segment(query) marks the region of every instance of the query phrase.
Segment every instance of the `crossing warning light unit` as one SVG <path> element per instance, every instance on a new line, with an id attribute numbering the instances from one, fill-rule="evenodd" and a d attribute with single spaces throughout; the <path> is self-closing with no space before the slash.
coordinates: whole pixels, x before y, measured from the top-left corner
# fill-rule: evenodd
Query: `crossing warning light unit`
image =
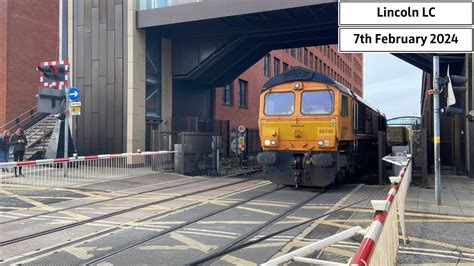
<path id="1" fill-rule="evenodd" d="M 38 71 L 40 71 L 40 85 L 43 87 L 56 87 L 68 85 L 69 65 L 68 61 L 61 60 L 59 61 L 54 61 L 44 62 L 40 64 L 37 68 Z"/>

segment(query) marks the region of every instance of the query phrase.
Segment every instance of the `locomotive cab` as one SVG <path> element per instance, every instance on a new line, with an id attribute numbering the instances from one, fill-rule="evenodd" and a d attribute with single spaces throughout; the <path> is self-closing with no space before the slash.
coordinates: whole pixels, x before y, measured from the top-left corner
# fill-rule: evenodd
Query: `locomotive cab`
<path id="1" fill-rule="evenodd" d="M 352 141 L 357 137 L 354 133 L 353 127 L 354 121 L 351 117 L 354 112 L 351 107 L 357 101 L 357 97 L 353 92 L 323 75 L 303 68 L 293 68 L 282 74 L 272 79 L 265 85 L 260 94 L 259 131 L 263 152 L 259 153 L 257 157 L 258 162 L 263 165 L 265 170 L 271 181 L 280 184 L 324 187 L 330 185 L 340 173 L 341 168 L 345 167 L 347 159 L 340 155 L 345 152 L 341 147 Z"/>

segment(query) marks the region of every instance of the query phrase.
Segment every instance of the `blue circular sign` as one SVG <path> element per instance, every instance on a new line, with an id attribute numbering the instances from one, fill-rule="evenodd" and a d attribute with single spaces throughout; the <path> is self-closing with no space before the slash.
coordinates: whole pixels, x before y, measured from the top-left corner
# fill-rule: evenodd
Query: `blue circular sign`
<path id="1" fill-rule="evenodd" d="M 69 89 L 69 99 L 72 101 L 77 101 L 79 98 L 80 94 L 79 90 L 75 87 L 73 87 Z"/>

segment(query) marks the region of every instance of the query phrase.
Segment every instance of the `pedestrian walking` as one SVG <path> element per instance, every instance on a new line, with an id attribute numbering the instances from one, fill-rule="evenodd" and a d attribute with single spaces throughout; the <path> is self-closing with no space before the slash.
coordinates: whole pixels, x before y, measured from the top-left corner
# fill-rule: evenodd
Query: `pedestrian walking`
<path id="1" fill-rule="evenodd" d="M 13 147 L 13 149 L 14 161 L 18 162 L 19 161 L 23 161 L 26 147 L 27 143 L 27 140 L 24 134 L 24 130 L 22 128 L 18 128 L 15 133 L 10 139 L 10 143 Z M 22 167 L 15 167 L 15 177 L 18 177 L 17 172 L 17 168 L 19 168 L 19 176 L 24 176 L 22 173 Z"/>
<path id="2" fill-rule="evenodd" d="M 9 157 L 10 139 L 10 132 L 9 130 L 5 130 L 1 136 L 0 134 L 0 163 L 9 161 Z M 9 170 L 6 168 L 2 168 L 2 172 L 5 172 Z"/>

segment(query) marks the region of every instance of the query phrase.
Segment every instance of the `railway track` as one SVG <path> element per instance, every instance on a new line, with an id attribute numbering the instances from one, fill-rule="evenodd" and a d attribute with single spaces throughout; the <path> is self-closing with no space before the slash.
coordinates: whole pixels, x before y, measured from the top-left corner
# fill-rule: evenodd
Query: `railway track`
<path id="1" fill-rule="evenodd" d="M 187 221 L 184 223 L 180 224 L 159 232 L 151 236 L 111 252 L 95 257 L 82 265 L 93 265 L 101 262 L 109 258 L 120 254 L 163 236 L 176 231 L 190 225 L 195 224 L 205 219 L 237 207 L 254 200 L 287 188 L 280 187 L 238 202 L 226 207 L 210 212 Z M 259 232 L 269 227 L 278 221 L 290 215 L 299 209 L 323 194 L 324 191 L 309 197 L 290 207 L 276 216 L 266 221 L 261 225 L 258 226 L 245 234 L 240 236 L 224 246 L 216 250 L 208 256 L 191 263 L 188 265 L 196 265 L 213 259 L 213 256 L 255 236 Z"/>
<path id="2" fill-rule="evenodd" d="M 61 226 L 22 236 L 0 242 L 0 247 L 6 246 L 27 240 L 33 239 L 42 236 L 50 234 L 68 229 L 102 220 L 130 212 L 149 207 L 151 206 L 168 202 L 182 198 L 192 196 L 210 191 L 227 187 L 247 182 L 248 182 L 252 179 L 244 179 L 226 184 L 191 192 L 165 199 L 154 201 L 144 204 L 139 205 L 125 209 L 88 219 Z M 239 175 L 248 174 L 252 171 L 246 171 L 245 173 L 241 173 L 235 174 L 232 176 Z"/>
<path id="3" fill-rule="evenodd" d="M 26 216 L 5 221 L 0 222 L 0 225 L 12 223 L 30 219 L 62 212 L 84 207 L 91 206 L 97 204 L 108 202 L 116 200 L 129 198 L 165 190 L 187 185 L 199 183 L 206 181 L 206 179 L 202 179 L 204 180 L 199 180 L 182 184 L 173 185 L 145 191 L 111 198 L 83 204 L 68 207 L 46 212 L 33 215 Z M 261 171 L 261 169 L 252 169 L 254 170 L 245 171 L 225 176 L 222 178 L 232 178 L 241 176 L 250 175 L 255 173 Z M 188 178 L 181 178 L 177 180 L 171 182 L 183 181 Z M 153 185 L 160 185 L 160 183 L 156 183 L 158 184 Z M 10 215 L 13 213 L 6 213 Z M 169 183 L 167 182 L 161 182 L 164 183 Z"/>

